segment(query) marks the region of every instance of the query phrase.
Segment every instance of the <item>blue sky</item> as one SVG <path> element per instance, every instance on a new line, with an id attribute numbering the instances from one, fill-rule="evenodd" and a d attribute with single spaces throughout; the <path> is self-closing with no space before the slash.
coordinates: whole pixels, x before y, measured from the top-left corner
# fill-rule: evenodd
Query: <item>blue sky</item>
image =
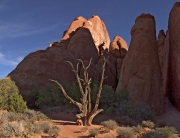
<path id="1" fill-rule="evenodd" d="M 81 15 L 87 19 L 94 15 L 99 15 L 101 19 L 105 22 L 111 41 L 115 35 L 119 35 L 125 39 L 129 45 L 131 37 L 130 34 L 130 30 L 134 23 L 136 17 L 142 13 L 150 13 L 155 16 L 157 33 L 162 29 L 167 30 L 167 26 L 169 13 L 173 5 L 177 0 L 110 0 L 0 0 L 0 78 L 4 77 L 13 70 L 16 66 L 26 55 L 30 53 L 41 49 L 45 49 L 51 42 L 60 40 L 64 31 L 68 28 L 69 24 L 73 21 L 74 18 Z"/>

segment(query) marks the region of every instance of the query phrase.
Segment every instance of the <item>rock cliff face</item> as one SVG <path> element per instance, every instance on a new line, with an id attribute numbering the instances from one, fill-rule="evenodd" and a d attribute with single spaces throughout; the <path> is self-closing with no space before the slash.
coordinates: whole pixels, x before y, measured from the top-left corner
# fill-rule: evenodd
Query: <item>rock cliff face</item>
<path id="1" fill-rule="evenodd" d="M 170 13 L 169 18 L 169 25 L 168 23 L 169 29 L 168 27 L 169 31 L 169 67 L 169 96 L 172 103 L 180 110 L 180 21 L 179 23 L 180 17 L 180 2 L 176 2 L 173 7 Z"/>
<path id="2" fill-rule="evenodd" d="M 49 47 L 45 50 L 41 50 L 31 53 L 27 56 L 24 59 L 9 75 L 13 81 L 15 81 L 18 87 L 24 98 L 28 102 L 30 102 L 28 97 L 32 90 L 38 88 L 42 88 L 47 87 L 50 83 L 49 79 L 53 79 L 61 82 L 65 82 L 70 84 L 76 81 L 74 73 L 71 70 L 71 66 L 65 61 L 70 61 L 73 65 L 77 65 L 77 59 L 82 59 L 85 63 L 89 62 L 90 58 L 92 58 L 92 63 L 91 67 L 89 71 L 89 75 L 95 80 L 100 80 L 101 74 L 101 70 L 102 60 L 104 56 L 109 57 L 109 59 L 107 63 L 105 75 L 110 79 L 106 79 L 104 83 L 110 85 L 115 89 L 117 84 L 116 75 L 117 70 L 116 69 L 116 58 L 108 52 L 110 42 L 108 33 L 104 24 L 102 20 L 98 16 L 94 16 L 88 20 L 87 20 L 81 16 L 79 16 L 71 23 L 67 31 L 64 32 L 63 36 L 59 42 L 55 42 L 51 43 Z M 81 75 L 81 66 L 79 72 Z M 99 49 L 99 45 L 102 47 Z"/>
<path id="3" fill-rule="evenodd" d="M 165 34 L 163 30 L 161 30 L 160 32 L 159 30 L 158 41 L 158 50 L 159 58 L 161 69 L 162 75 L 163 91 L 164 95 L 167 96 L 168 94 L 168 72 L 169 56 L 169 32 L 167 31 L 165 36 Z"/>
<path id="4" fill-rule="evenodd" d="M 120 78 L 118 84 L 116 91 L 118 92 L 124 88 L 129 92 L 129 96 L 130 100 L 135 101 L 142 101 L 147 103 L 151 105 L 151 106 L 155 111 L 155 112 L 159 114 L 162 113 L 163 109 L 163 98 L 162 83 L 162 79 L 160 67 L 158 54 L 158 50 L 156 38 L 155 21 L 153 16 L 149 14 L 143 14 L 139 16 L 138 16 L 136 20 L 134 25 L 131 30 L 131 36 L 132 36 L 130 45 L 129 50 L 126 56 L 122 65 Z"/>
<path id="5" fill-rule="evenodd" d="M 41 50 L 31 53 L 27 56 L 24 59 L 9 75 L 16 83 L 20 90 L 24 98 L 28 102 L 30 102 L 28 97 L 33 89 L 47 87 L 50 83 L 49 79 L 53 79 L 61 82 L 65 82 L 70 84 L 76 81 L 74 73 L 71 70 L 71 66 L 65 61 L 70 61 L 73 65 L 77 65 L 77 59 L 82 59 L 85 65 L 88 65 L 90 59 L 92 58 L 92 63 L 89 69 L 88 68 L 89 76 L 94 80 L 100 80 L 101 74 L 101 67 L 104 57 L 109 57 L 106 66 L 105 76 L 109 77 L 103 82 L 113 87 L 118 92 L 125 88 L 129 93 L 129 97 L 131 101 L 140 101 L 148 103 L 155 111 L 158 114 L 162 113 L 164 97 L 168 97 L 173 104 L 180 110 L 180 38 L 180 21 L 180 2 L 174 3 L 174 5 L 170 13 L 169 18 L 168 30 L 165 35 L 163 30 L 159 31 L 158 40 L 156 40 L 155 18 L 149 14 L 143 14 L 137 17 L 134 25 L 131 30 L 131 37 L 132 35 L 129 51 L 127 44 L 123 38 L 116 35 L 111 43 L 110 42 L 109 36 L 104 23 L 99 16 L 93 16 L 88 20 L 81 16 L 79 16 L 71 23 L 69 27 L 63 34 L 62 38 L 57 42 L 52 42 L 45 50 Z M 81 65 L 79 66 L 79 74 L 83 76 Z"/>
<path id="6" fill-rule="evenodd" d="M 116 61 L 117 75 L 117 80 L 119 79 L 120 75 L 121 67 L 124 59 L 128 50 L 128 47 L 126 42 L 123 38 L 119 36 L 115 36 L 113 40 L 110 45 L 109 50 L 110 53 L 116 57 Z"/>

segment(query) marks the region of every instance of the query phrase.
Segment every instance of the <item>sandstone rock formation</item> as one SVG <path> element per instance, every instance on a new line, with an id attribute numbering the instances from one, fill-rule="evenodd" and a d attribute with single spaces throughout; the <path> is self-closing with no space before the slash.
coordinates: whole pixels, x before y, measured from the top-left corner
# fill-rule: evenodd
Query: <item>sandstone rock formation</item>
<path id="1" fill-rule="evenodd" d="M 94 43 L 98 51 L 99 51 L 99 45 L 102 45 L 100 44 L 105 43 L 103 47 L 105 49 L 109 49 L 110 42 L 110 38 L 109 37 L 108 32 L 104 23 L 100 18 L 99 16 L 95 15 L 91 18 L 87 20 L 84 17 L 80 16 L 76 17 L 72 23 L 70 25 L 67 31 L 64 32 L 63 36 L 60 41 L 59 43 L 65 42 L 66 46 L 69 42 L 69 39 L 77 32 L 79 28 L 87 28 L 91 33 L 93 40 Z M 58 46 L 57 44 L 56 46 Z"/>
<path id="2" fill-rule="evenodd" d="M 163 97 L 161 73 L 159 59 L 158 54 L 158 50 L 156 38 L 155 21 L 154 17 L 152 15 L 148 14 L 142 14 L 136 18 L 135 25 L 132 27 L 131 32 L 131 37 L 132 35 L 130 46 L 127 54 L 122 65 L 120 78 L 118 84 L 116 91 L 117 92 L 118 92 L 124 88 L 129 92 L 129 96 L 130 100 L 135 101 L 140 101 L 145 102 L 151 105 L 151 106 L 155 111 L 158 114 L 162 113 L 163 109 Z"/>
<path id="3" fill-rule="evenodd" d="M 165 36 L 165 34 L 163 30 L 161 30 L 160 32 L 159 30 L 158 41 L 158 50 L 159 58 L 161 69 L 162 75 L 163 91 L 164 95 L 167 96 L 168 90 L 168 72 L 169 56 L 169 32 L 167 31 Z"/>
<path id="4" fill-rule="evenodd" d="M 105 26 L 103 22 L 98 16 L 94 16 L 87 21 L 84 17 L 79 16 L 72 22 L 68 30 L 64 32 L 64 34 L 62 38 L 59 42 L 55 42 L 51 43 L 49 47 L 45 50 L 40 50 L 36 52 L 31 53 L 23 59 L 20 63 L 9 75 L 13 81 L 15 81 L 18 87 L 24 98 L 27 102 L 31 102 L 28 96 L 31 92 L 33 90 L 37 88 L 42 88 L 46 87 L 51 83 L 48 79 L 53 79 L 61 82 L 65 82 L 70 84 L 76 81 L 75 76 L 71 69 L 71 66 L 65 61 L 70 61 L 73 65 L 77 65 L 77 59 L 81 59 L 85 62 L 89 61 L 92 57 L 92 66 L 89 71 L 92 78 L 96 80 L 100 80 L 101 74 L 101 65 L 103 56 L 110 57 L 107 63 L 105 75 L 109 78 L 103 83 L 110 85 L 115 89 L 117 84 L 116 77 L 116 58 L 110 54 L 106 48 L 109 48 L 109 37 Z M 103 46 L 101 55 L 99 55 L 99 45 Z M 81 66 L 79 68 L 81 71 Z"/>
<path id="5" fill-rule="evenodd" d="M 116 62 L 117 76 L 117 80 L 118 80 L 120 76 L 120 72 L 123 61 L 124 58 L 128 50 L 128 47 L 126 42 L 123 38 L 119 36 L 115 36 L 113 40 L 110 45 L 109 50 L 110 53 L 116 57 Z"/>
<path id="6" fill-rule="evenodd" d="M 179 23 L 180 17 L 180 2 L 176 2 L 173 7 L 170 13 L 169 18 L 169 24 L 168 22 L 169 30 L 169 96 L 171 101 L 175 106 L 176 107 L 180 110 L 180 53 L 180 32 L 179 34 L 180 26 L 180 21 Z"/>

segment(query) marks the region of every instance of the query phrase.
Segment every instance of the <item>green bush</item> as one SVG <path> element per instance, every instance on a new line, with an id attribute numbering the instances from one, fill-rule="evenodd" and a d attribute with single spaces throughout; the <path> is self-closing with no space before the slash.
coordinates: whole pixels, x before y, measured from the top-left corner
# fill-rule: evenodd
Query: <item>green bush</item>
<path id="1" fill-rule="evenodd" d="M 0 79 L 0 107 L 1 109 L 5 109 L 9 111 L 20 113 L 22 113 L 26 110 L 27 106 L 25 101 L 24 101 L 22 97 L 19 93 L 19 91 L 17 87 L 13 81 L 9 78 L 3 78 L 5 79 Z"/>
<path id="2" fill-rule="evenodd" d="M 147 127 L 151 129 L 153 129 L 155 125 L 154 122 L 153 122 L 149 120 L 145 121 L 141 121 L 143 122 L 141 123 L 143 127 Z"/>
<path id="3" fill-rule="evenodd" d="M 130 127 L 120 127 L 116 130 L 119 136 L 125 138 L 133 138 L 134 136 L 134 132 L 132 128 Z"/>
<path id="4" fill-rule="evenodd" d="M 119 113 L 124 116 L 128 116 L 133 119 L 139 122 L 143 121 L 144 120 L 154 120 L 154 115 L 155 115 L 153 111 L 151 110 L 150 106 L 145 103 L 141 102 L 133 102 L 129 101 L 125 101 L 121 103 L 119 109 Z"/>
<path id="5" fill-rule="evenodd" d="M 114 92 L 114 91 L 112 87 L 108 85 L 103 85 L 101 96 L 99 107 L 104 109 L 103 113 L 108 114 L 112 113 L 121 102 L 129 100 L 128 99 L 128 92 L 124 89 L 119 93 Z M 96 98 L 99 86 L 98 83 L 94 83 L 96 84 L 92 84 L 92 103 L 95 103 Z"/>
<path id="6" fill-rule="evenodd" d="M 31 91 L 30 97 L 35 100 L 35 105 L 39 107 L 40 108 L 46 108 L 60 105 L 67 104 L 65 105 L 70 105 L 69 101 L 66 99 L 61 91 L 61 90 L 57 85 L 53 83 L 46 89 L 37 89 L 32 92 Z M 104 112 L 102 113 L 112 113 L 117 105 L 121 102 L 127 100 L 128 98 L 128 93 L 124 90 L 119 94 L 120 93 L 115 93 L 111 86 L 105 85 L 103 85 L 99 107 L 104 109 Z M 73 83 L 72 85 L 69 85 L 65 83 L 61 83 L 65 89 L 68 95 L 73 99 L 78 102 L 80 102 L 80 95 L 79 88 L 77 83 Z M 95 82 L 92 82 L 91 85 L 92 90 L 91 94 L 92 104 L 95 104 L 95 102 L 97 94 L 99 87 L 99 83 Z"/>
<path id="7" fill-rule="evenodd" d="M 10 111 L 19 113 L 23 113 L 27 108 L 26 102 L 24 101 L 22 97 L 18 92 L 16 92 L 12 93 L 13 94 L 9 97 L 8 101 L 8 105 L 7 110 Z"/>
<path id="8" fill-rule="evenodd" d="M 117 122 L 113 120 L 110 119 L 110 120 L 105 121 L 101 122 L 101 126 L 102 125 L 107 128 L 111 130 L 113 130 L 117 128 L 118 126 Z"/>
<path id="9" fill-rule="evenodd" d="M 31 92 L 30 97 L 32 99 L 35 101 L 35 106 L 39 107 L 40 108 L 46 108 L 61 105 L 70 105 L 69 101 L 65 98 L 61 90 L 57 85 L 53 83 L 46 89 L 37 89 Z M 62 83 L 64 87 L 67 92 L 67 94 L 75 100 L 80 101 L 80 93 L 78 91 L 77 86 L 74 82 L 71 87 L 69 84 Z"/>

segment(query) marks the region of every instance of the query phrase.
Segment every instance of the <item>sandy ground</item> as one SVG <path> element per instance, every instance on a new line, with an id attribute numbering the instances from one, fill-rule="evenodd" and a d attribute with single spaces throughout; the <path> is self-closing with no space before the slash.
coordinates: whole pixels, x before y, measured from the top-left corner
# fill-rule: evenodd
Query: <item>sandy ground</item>
<path id="1" fill-rule="evenodd" d="M 76 122 L 74 121 L 76 120 L 75 115 L 77 110 L 76 108 L 64 107 L 56 107 L 56 108 L 49 110 L 48 110 L 44 113 L 49 117 L 53 119 L 54 124 L 58 125 L 61 131 L 60 132 L 60 136 L 57 138 L 89 138 L 89 130 L 94 129 L 94 128 L 99 130 L 101 134 L 98 135 L 98 138 L 103 138 L 108 135 L 109 136 L 117 136 L 117 133 L 114 131 L 109 132 L 111 133 L 103 133 L 103 129 L 102 126 L 98 125 L 101 123 L 99 122 L 105 121 L 109 119 L 114 119 L 114 120 L 118 118 L 118 116 L 114 115 L 107 116 L 105 115 L 99 115 L 94 118 L 93 123 L 95 125 L 87 127 L 87 129 L 85 132 L 85 127 L 81 126 L 77 126 Z M 169 126 L 174 126 L 179 132 L 180 134 L 180 112 L 177 111 L 172 105 L 167 102 L 165 112 L 161 116 L 157 116 L 156 119 L 157 122 L 167 122 L 165 123 Z"/>

